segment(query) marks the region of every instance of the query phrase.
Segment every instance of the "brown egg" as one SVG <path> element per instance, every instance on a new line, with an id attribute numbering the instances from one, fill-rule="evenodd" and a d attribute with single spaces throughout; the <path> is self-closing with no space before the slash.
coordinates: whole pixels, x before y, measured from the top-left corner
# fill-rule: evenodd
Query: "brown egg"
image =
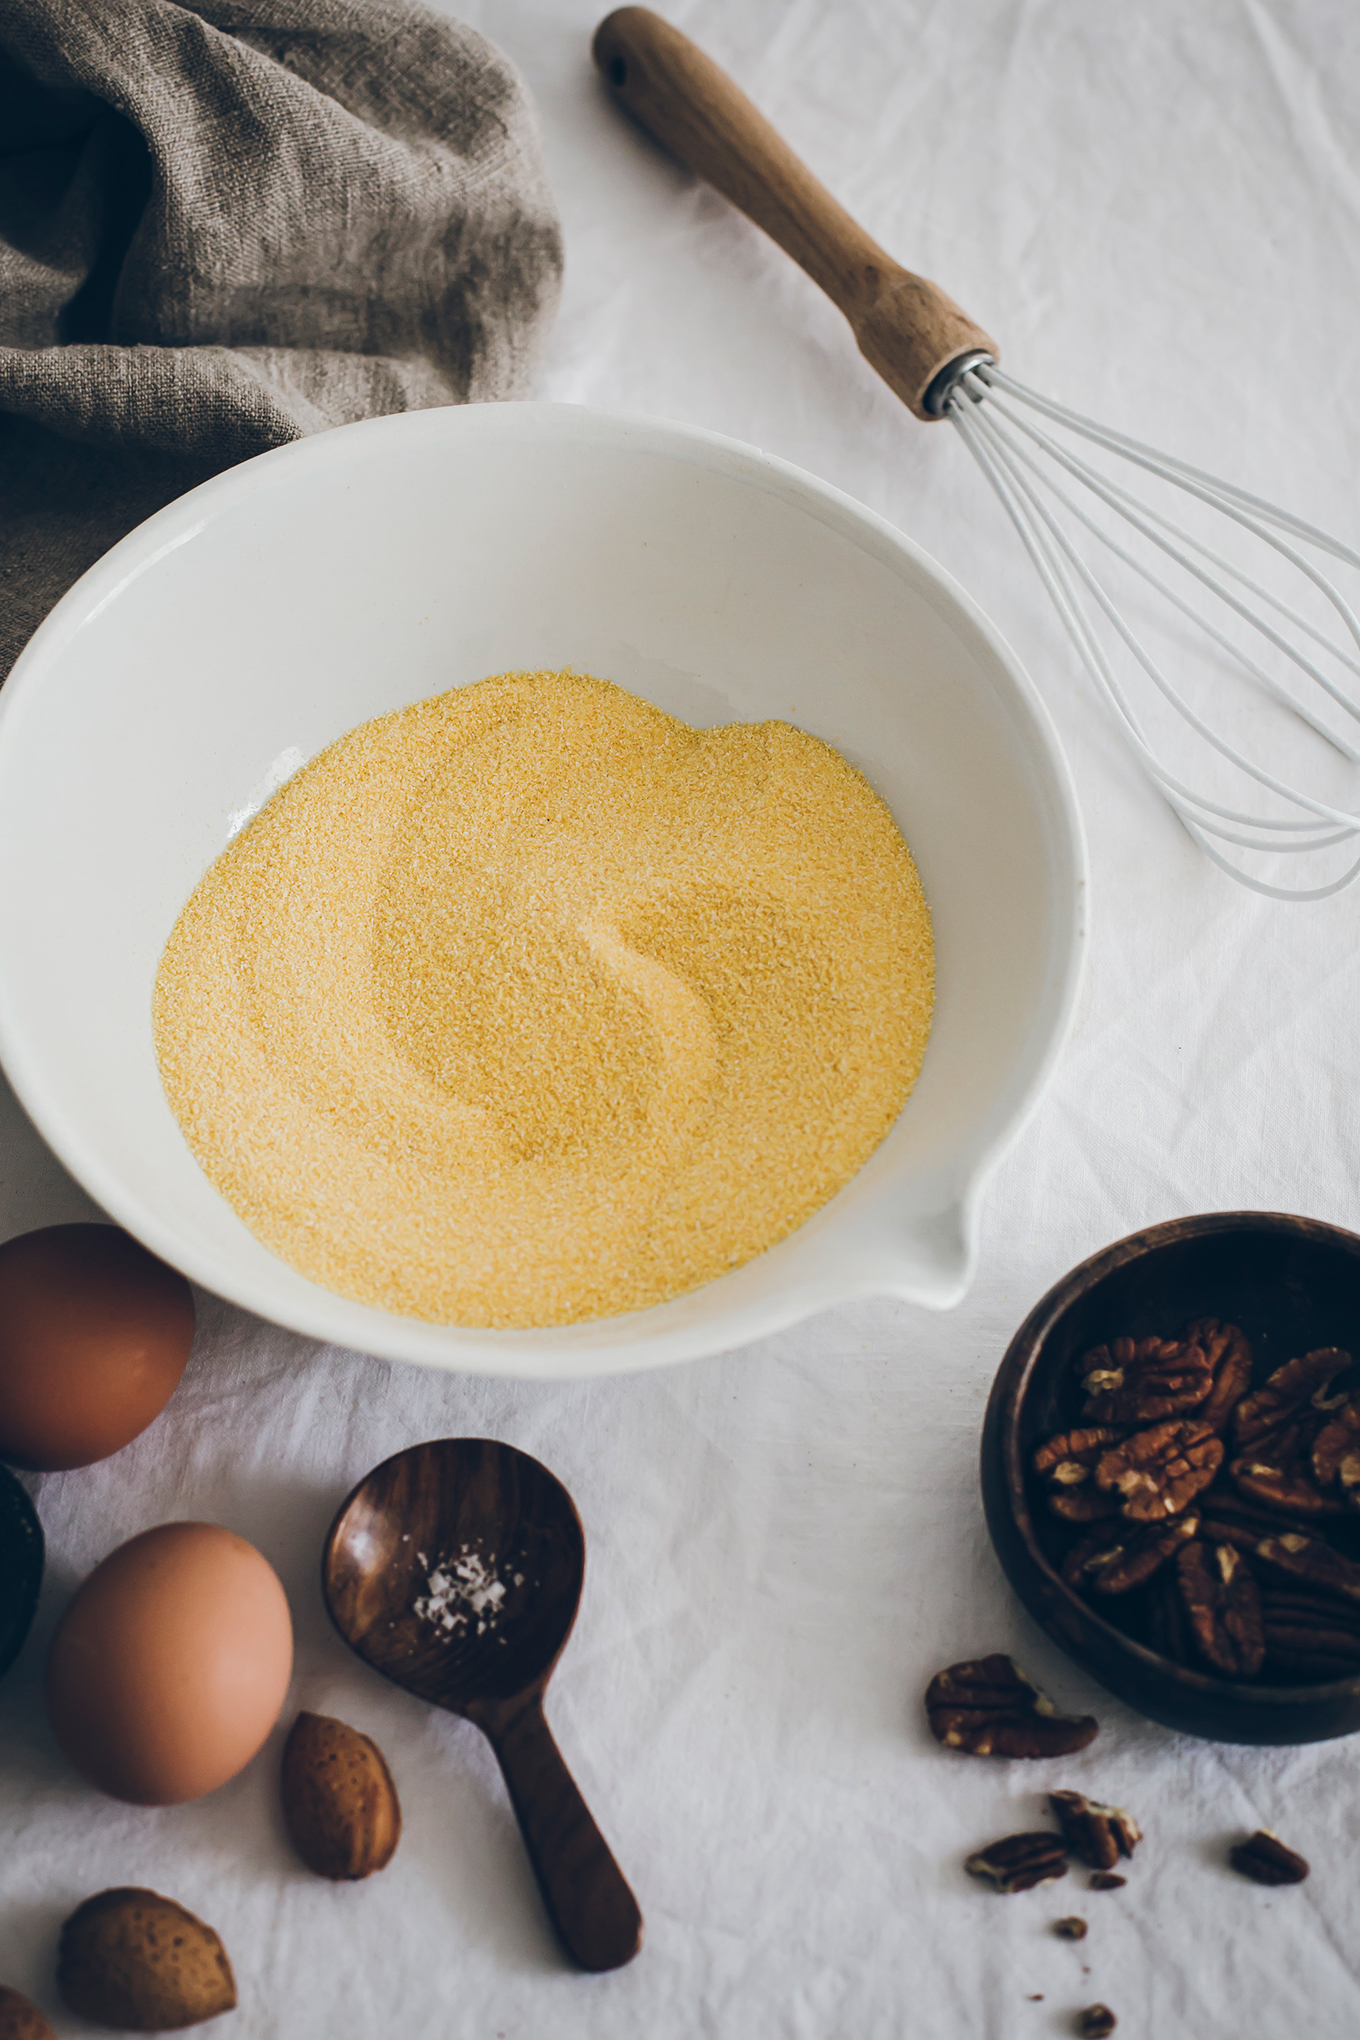
<path id="1" fill-rule="evenodd" d="M 179 1383 L 195 1329 L 190 1285 L 121 1229 L 97 1224 L 70 1224 L 34 1231 L 0 1244 L 0 1458 L 27 1470 L 54 1471 L 89 1465 L 123 1448 L 156 1418 Z"/>
<path id="2" fill-rule="evenodd" d="M 292 1632 L 287 1600 L 276 1573 L 254 1546 L 220 1526 L 191 1522 L 160 1525 L 122 1544 L 91 1573 L 73 1597 L 53 1638 L 47 1668 L 47 1711 L 56 1741 L 76 1768 L 110 1795 L 139 1805 L 167 1805 L 202 1797 L 237 1774 L 261 1748 L 279 1714 L 292 1672 Z"/>

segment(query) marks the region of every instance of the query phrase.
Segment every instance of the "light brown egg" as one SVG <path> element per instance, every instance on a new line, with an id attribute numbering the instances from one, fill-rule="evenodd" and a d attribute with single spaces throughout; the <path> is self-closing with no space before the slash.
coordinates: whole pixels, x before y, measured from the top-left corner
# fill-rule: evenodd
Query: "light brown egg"
<path id="1" fill-rule="evenodd" d="M 292 1672 L 292 1630 L 285 1593 L 276 1573 L 255 1547 L 223 1527 L 184 1521 L 158 1526 L 122 1544 L 91 1573 L 73 1597 L 53 1638 L 47 1669 L 47 1710 L 55 1739 L 74 1766 L 105 1792 L 134 1804 L 165 1805 L 199 1798 L 234 1777 L 261 1748 L 280 1711 Z"/>
<path id="2" fill-rule="evenodd" d="M 178 1384 L 188 1357 L 194 1329 L 194 1308 L 189 1284 L 121 1229 L 97 1224 L 69 1224 L 34 1231 L 0 1244 L 0 1458 L 28 1470 L 53 1471 L 88 1465 L 123 1448 L 155 1419 Z"/>

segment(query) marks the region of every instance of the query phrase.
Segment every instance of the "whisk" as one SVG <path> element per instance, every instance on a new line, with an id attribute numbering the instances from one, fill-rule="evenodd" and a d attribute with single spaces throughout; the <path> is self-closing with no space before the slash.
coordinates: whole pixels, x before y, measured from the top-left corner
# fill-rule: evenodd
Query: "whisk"
<path id="1" fill-rule="evenodd" d="M 1350 682 L 1360 678 L 1360 620 L 1301 545 L 1360 568 L 1360 554 L 1287 511 L 1035 393 L 1001 370 L 996 344 L 934 284 L 899 266 L 824 189 L 725 73 L 680 32 L 646 8 L 629 6 L 608 15 L 594 36 L 594 57 L 615 96 L 653 136 L 740 208 L 798 262 L 847 316 L 864 356 L 918 418 L 953 424 L 1012 519 L 1089 676 L 1142 767 L 1197 844 L 1233 879 L 1272 898 L 1318 901 L 1360 877 L 1360 854 L 1340 875 L 1313 886 L 1278 885 L 1243 867 L 1232 852 L 1320 853 L 1360 840 L 1360 813 L 1293 784 L 1228 738 L 1180 689 L 1106 585 L 1109 567 L 1132 577 L 1138 603 L 1152 593 L 1175 629 L 1188 627 L 1209 648 L 1208 692 L 1234 671 L 1352 766 L 1360 762 L 1360 746 L 1346 724 L 1360 721 Z M 1218 761 L 1211 790 L 1196 790 L 1163 753 L 1170 711 Z M 1248 573 L 1184 520 L 1203 522 L 1208 511 L 1265 550 Z M 1289 569 L 1333 615 L 1323 629 L 1267 584 Z M 1092 450 L 1143 472 L 1158 499 L 1149 501 L 1092 459 Z M 1247 812 L 1232 802 L 1233 773 L 1261 789 L 1268 812 Z M 1175 492 L 1176 515 L 1158 507 L 1160 487 Z M 1278 749 L 1283 733 L 1266 721 L 1266 746 Z"/>

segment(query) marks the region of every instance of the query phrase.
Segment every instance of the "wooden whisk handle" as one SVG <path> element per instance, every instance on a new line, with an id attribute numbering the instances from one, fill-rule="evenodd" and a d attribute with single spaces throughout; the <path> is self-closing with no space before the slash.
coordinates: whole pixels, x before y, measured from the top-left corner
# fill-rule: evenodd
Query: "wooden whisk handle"
<path id="1" fill-rule="evenodd" d="M 594 58 L 613 94 L 655 138 L 750 217 L 806 271 L 847 316 L 864 356 L 918 417 L 928 418 L 922 400 L 938 374 L 961 355 L 977 351 L 996 356 L 996 346 L 942 290 L 896 263 L 827 191 L 722 69 L 677 29 L 643 6 L 625 6 L 607 16 L 592 41 Z"/>

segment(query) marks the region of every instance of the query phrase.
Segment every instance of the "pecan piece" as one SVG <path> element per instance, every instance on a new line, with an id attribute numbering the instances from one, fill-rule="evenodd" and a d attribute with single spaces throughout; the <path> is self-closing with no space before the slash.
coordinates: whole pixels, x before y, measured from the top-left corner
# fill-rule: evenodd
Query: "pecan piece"
<path id="1" fill-rule="evenodd" d="M 1082 2010 L 1076 2016 L 1074 2031 L 1079 2040 L 1107 2040 L 1117 2025 L 1116 2015 L 1106 2005 L 1097 2003 Z"/>
<path id="2" fill-rule="evenodd" d="M 1231 1461 L 1229 1473 L 1243 1495 L 1266 1506 L 1302 1518 L 1342 1514 L 1346 1510 L 1343 1502 L 1323 1493 L 1313 1481 L 1308 1463 L 1301 1459 L 1280 1463 L 1248 1455 Z"/>
<path id="3" fill-rule="evenodd" d="M 1229 1860 L 1233 1868 L 1260 1884 L 1274 1886 L 1299 1883 L 1308 1878 L 1310 1867 L 1306 1859 L 1286 1846 L 1270 1831 L 1260 1830 L 1231 1850 Z"/>
<path id="4" fill-rule="evenodd" d="M 963 1661 L 936 1674 L 926 1691 L 925 1702 L 932 1734 L 943 1746 L 971 1754 L 1032 1758 L 1068 1755 L 1088 1746 L 1099 1731 L 1095 1718 L 1059 1716 L 1052 1703 L 1005 1654 L 993 1654 L 979 1661 Z"/>
<path id="5" fill-rule="evenodd" d="M 1111 1870 L 1120 1857 L 1130 1857 L 1142 1836 L 1140 1826 L 1125 1809 L 1091 1802 L 1077 1791 L 1058 1790 L 1049 1793 L 1049 1805 L 1069 1853 L 1099 1871 Z"/>
<path id="6" fill-rule="evenodd" d="M 1082 1410 L 1083 1421 L 1098 1424 L 1147 1424 L 1161 1421 L 1195 1408 L 1208 1397 L 1213 1386 L 1213 1371 L 1206 1354 L 1197 1346 L 1154 1338 L 1136 1341 L 1126 1337 L 1089 1351 L 1077 1364 L 1087 1399 Z"/>
<path id="7" fill-rule="evenodd" d="M 1360 1509 L 1360 1396 L 1352 1396 L 1317 1434 L 1312 1446 L 1311 1469 L 1318 1488 L 1325 1491 L 1335 1486 L 1344 1504 Z"/>
<path id="8" fill-rule="evenodd" d="M 1050 1511 L 1067 1521 L 1084 1522 L 1102 1519 L 1118 1513 L 1119 1499 L 1097 1488 L 1094 1478 L 1095 1465 L 1106 1448 L 1121 1441 L 1127 1433 L 1120 1427 L 1102 1426 L 1073 1430 L 1054 1437 L 1036 1451 L 1033 1462 L 1034 1472 L 1047 1480 L 1047 1500 Z"/>
<path id="9" fill-rule="evenodd" d="M 1165 1522 L 1132 1526 L 1121 1519 L 1073 1547 L 1063 1563 L 1062 1576 L 1068 1585 L 1080 1591 L 1091 1590 L 1103 1594 L 1123 1594 L 1149 1580 L 1183 1543 L 1198 1534 L 1199 1514 L 1192 1512 Z"/>
<path id="10" fill-rule="evenodd" d="M 1289 1459 L 1297 1455 L 1300 1442 L 1308 1450 L 1320 1416 L 1324 1422 L 1329 1408 L 1336 1405 L 1326 1392 L 1336 1376 L 1352 1366 L 1350 1353 L 1330 1347 L 1310 1351 L 1275 1370 L 1263 1386 L 1238 1404 L 1233 1427 L 1238 1453 Z M 1290 1439 L 1291 1430 L 1301 1435 Z"/>
<path id="11" fill-rule="evenodd" d="M 1196 1417 L 1218 1434 L 1226 1428 L 1237 1405 L 1250 1392 L 1253 1360 L 1251 1348 L 1241 1328 L 1207 1317 L 1187 1327 L 1186 1342 L 1204 1351 L 1213 1373 L 1213 1387 L 1207 1399 L 1196 1407 Z"/>
<path id="12" fill-rule="evenodd" d="M 1308 1586 L 1341 1596 L 1351 1601 L 1360 1601 L 1360 1566 L 1341 1555 L 1320 1539 L 1304 1534 L 1285 1532 L 1261 1538 L 1252 1548 L 1254 1555 L 1267 1569 Z"/>
<path id="13" fill-rule="evenodd" d="M 1134 1522 L 1158 1522 L 1181 1513 L 1213 1479 L 1223 1459 L 1224 1445 L 1206 1426 L 1194 1421 L 1169 1421 L 1141 1431 L 1101 1455 L 1096 1467 L 1096 1483 L 1103 1491 L 1119 1493 L 1123 1515 Z"/>
<path id="14" fill-rule="evenodd" d="M 1063 1878 L 1068 1872 L 1067 1853 L 1060 1840 L 1049 1832 L 1019 1833 L 998 1841 L 967 1858 L 964 1867 L 970 1875 L 990 1882 L 998 1892 L 1009 1894 L 1033 1888 L 1038 1884 Z"/>
<path id="15" fill-rule="evenodd" d="M 1261 1670 L 1265 1649 L 1260 1592 L 1248 1561 L 1231 1543 L 1206 1544 L 1198 1541 L 1185 1545 L 1177 1555 L 1178 1583 L 1189 1621 L 1191 1635 L 1201 1658 L 1212 1668 L 1230 1678 L 1255 1676 Z"/>
<path id="16" fill-rule="evenodd" d="M 1125 1888 L 1128 1879 L 1121 1875 L 1105 1872 L 1093 1874 L 1089 1881 L 1089 1888 L 1095 1891 L 1109 1891 Z"/>

